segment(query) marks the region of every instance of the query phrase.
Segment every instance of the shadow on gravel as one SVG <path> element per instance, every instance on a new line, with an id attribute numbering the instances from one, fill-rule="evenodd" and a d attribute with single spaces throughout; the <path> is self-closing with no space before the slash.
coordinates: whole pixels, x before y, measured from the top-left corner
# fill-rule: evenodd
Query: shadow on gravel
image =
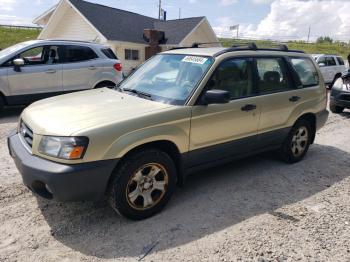
<path id="1" fill-rule="evenodd" d="M 280 161 L 270 154 L 261 155 L 227 165 L 203 171 L 191 176 L 184 188 L 177 191 L 172 200 L 161 214 L 147 220 L 137 222 L 129 221 L 117 215 L 104 203 L 97 204 L 89 203 L 70 203 L 60 204 L 38 199 L 39 206 L 46 220 L 50 226 L 52 235 L 63 244 L 86 255 L 101 258 L 141 257 L 150 252 L 159 251 L 178 247 L 234 225 L 259 214 L 267 213 L 298 223 L 298 219 L 278 212 L 278 208 L 300 201 L 326 189 L 350 175 L 348 171 L 348 164 L 350 160 L 350 154 L 333 147 L 316 144 L 312 146 L 305 160 L 300 163 L 289 165 Z"/>
<path id="2" fill-rule="evenodd" d="M 7 123 L 13 123 L 17 122 L 20 115 L 24 109 L 26 107 L 13 107 L 9 108 L 5 108 L 0 114 L 0 124 Z"/>

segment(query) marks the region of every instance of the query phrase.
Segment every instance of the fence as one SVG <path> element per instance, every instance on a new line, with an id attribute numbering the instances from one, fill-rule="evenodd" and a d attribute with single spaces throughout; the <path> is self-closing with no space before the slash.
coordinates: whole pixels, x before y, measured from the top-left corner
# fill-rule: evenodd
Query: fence
<path id="1" fill-rule="evenodd" d="M 42 27 L 36 26 L 30 26 L 14 25 L 10 25 L 0 24 L 0 27 L 12 29 L 20 29 L 35 30 L 42 30 Z"/>

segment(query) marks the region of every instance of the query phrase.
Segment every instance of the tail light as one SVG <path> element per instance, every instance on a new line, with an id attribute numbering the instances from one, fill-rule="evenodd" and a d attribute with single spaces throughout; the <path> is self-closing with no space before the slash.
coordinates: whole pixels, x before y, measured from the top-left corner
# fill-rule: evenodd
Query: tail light
<path id="1" fill-rule="evenodd" d="M 113 64 L 115 65 L 113 66 L 116 71 L 121 72 L 122 70 L 122 64 L 120 63 L 115 63 L 117 64 Z"/>

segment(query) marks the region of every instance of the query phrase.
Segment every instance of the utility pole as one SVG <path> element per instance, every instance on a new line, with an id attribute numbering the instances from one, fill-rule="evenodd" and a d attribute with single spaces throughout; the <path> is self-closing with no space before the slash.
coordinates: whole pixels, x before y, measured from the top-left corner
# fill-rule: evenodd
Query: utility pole
<path id="1" fill-rule="evenodd" d="M 159 15 L 158 19 L 160 20 L 161 16 L 162 5 L 162 1 L 160 0 L 159 1 Z"/>
<path id="2" fill-rule="evenodd" d="M 309 26 L 308 35 L 307 39 L 307 43 L 309 43 L 311 31 L 311 26 Z"/>
<path id="3" fill-rule="evenodd" d="M 179 8 L 179 19 L 181 19 L 181 8 Z"/>

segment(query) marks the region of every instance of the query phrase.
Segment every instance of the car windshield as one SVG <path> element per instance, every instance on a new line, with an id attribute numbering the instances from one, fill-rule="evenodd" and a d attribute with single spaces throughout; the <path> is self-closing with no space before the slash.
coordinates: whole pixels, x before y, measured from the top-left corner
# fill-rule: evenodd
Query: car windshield
<path id="1" fill-rule="evenodd" d="M 209 68 L 213 62 L 213 58 L 198 56 L 167 54 L 155 55 L 138 69 L 120 85 L 120 89 L 125 92 L 156 101 L 176 105 L 183 105 Z"/>
<path id="2" fill-rule="evenodd" d="M 5 49 L 0 51 L 0 58 L 4 57 L 10 54 L 19 50 L 28 45 L 28 42 L 22 42 L 24 43 L 20 43 L 9 47 Z"/>

